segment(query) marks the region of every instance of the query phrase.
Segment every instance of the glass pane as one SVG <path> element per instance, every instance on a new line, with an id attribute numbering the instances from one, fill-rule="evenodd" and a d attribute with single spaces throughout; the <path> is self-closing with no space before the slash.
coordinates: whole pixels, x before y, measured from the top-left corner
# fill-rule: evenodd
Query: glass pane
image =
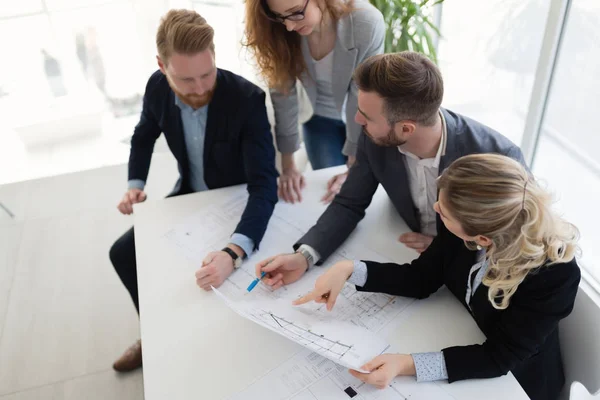
<path id="1" fill-rule="evenodd" d="M 443 2 L 441 25 L 442 38 L 439 43 L 439 64 L 444 77 L 445 87 L 444 107 L 473 118 L 492 127 L 511 139 L 515 143 L 520 144 L 547 17 L 550 1 L 544 0 L 452 0 Z"/>
<path id="2" fill-rule="evenodd" d="M 193 8 L 192 0 L 168 0 L 168 9 L 189 9 Z"/>
<path id="3" fill-rule="evenodd" d="M 50 11 L 63 10 L 79 8 L 84 8 L 90 6 L 96 6 L 111 3 L 121 2 L 124 3 L 129 3 L 129 0 L 45 0 L 47 6 Z"/>
<path id="4" fill-rule="evenodd" d="M 218 67 L 240 74 L 241 69 L 240 62 L 241 49 L 240 40 L 243 27 L 239 18 L 240 7 L 228 1 L 218 2 L 205 1 L 207 2 L 194 2 L 194 9 L 205 18 L 215 31 L 215 40 L 216 62 Z"/>
<path id="5" fill-rule="evenodd" d="M 546 115 L 534 164 L 534 172 L 539 176 L 544 178 L 555 192 L 560 194 L 558 204 L 565 216 L 580 229 L 583 255 L 580 263 L 600 281 L 600 239 L 598 205 L 600 197 L 600 158 L 597 153 L 600 148 L 600 135 L 598 131 L 598 120 L 600 81 L 598 74 L 600 70 L 600 33 L 597 29 L 600 19 L 600 10 L 597 6 L 597 0 L 574 0 L 571 9 L 551 89 Z"/>
<path id="6" fill-rule="evenodd" d="M 28 14 L 43 11 L 42 0 L 6 0 L 1 2 L 0 3 L 0 17 L 5 17 L 23 14 Z"/>
<path id="7" fill-rule="evenodd" d="M 5 38 L 18 37 L 20 40 L 0 40 L 0 54 L 18 54 L 18 63 L 15 58 L 10 62 L 0 62 L 0 114 L 8 118 L 11 123 L 24 119 L 31 113 L 31 108 L 36 106 L 53 97 L 61 95 L 65 90 L 65 86 L 61 71 L 61 61 L 52 37 L 49 20 L 44 14 L 39 16 L 10 19 L 0 21 L 0 36 Z"/>
<path id="8" fill-rule="evenodd" d="M 10 62 L 0 63 L 0 113 L 5 123 L 0 128 L 0 182 L 27 179 L 126 162 L 129 149 L 122 141 L 130 136 L 139 117 L 142 97 L 148 77 L 157 69 L 154 45 L 155 28 L 147 28 L 146 21 L 158 21 L 158 15 L 141 15 L 135 12 L 130 2 L 115 2 L 109 5 L 57 12 L 33 17 L 0 20 L 0 35 L 20 39 L 0 41 L 0 51 L 4 54 L 19 54 Z"/>
<path id="9" fill-rule="evenodd" d="M 53 21 L 60 49 L 64 56 L 68 88 L 75 93 L 84 92 L 89 96 L 98 95 L 108 102 L 117 116 L 126 111 L 126 102 L 138 103 L 143 93 L 150 72 L 156 69 L 155 60 L 141 56 L 141 42 L 135 25 L 136 17 L 132 4 L 114 4 L 105 6 L 88 8 L 72 11 L 59 12 L 52 14 Z M 148 62 L 153 65 L 150 71 Z M 149 41 L 155 38 L 144 38 Z"/>

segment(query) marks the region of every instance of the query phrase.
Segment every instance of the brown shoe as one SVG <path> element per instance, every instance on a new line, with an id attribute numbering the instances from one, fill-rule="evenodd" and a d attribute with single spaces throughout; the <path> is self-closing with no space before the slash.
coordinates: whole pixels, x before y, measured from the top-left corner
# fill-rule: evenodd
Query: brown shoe
<path id="1" fill-rule="evenodd" d="M 142 365 L 142 355 L 141 340 L 139 340 L 129 348 L 125 352 L 113 365 L 113 369 L 119 372 L 127 372 L 132 371 L 141 367 Z"/>

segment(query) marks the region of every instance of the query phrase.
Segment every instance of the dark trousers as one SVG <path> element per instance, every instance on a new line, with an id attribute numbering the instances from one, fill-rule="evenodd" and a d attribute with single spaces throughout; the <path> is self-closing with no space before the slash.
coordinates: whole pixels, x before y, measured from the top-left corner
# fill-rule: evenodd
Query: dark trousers
<path id="1" fill-rule="evenodd" d="M 109 252 L 109 256 L 115 270 L 124 285 L 127 289 L 139 315 L 138 285 L 137 284 L 137 268 L 135 252 L 134 232 L 134 228 L 132 227 L 118 239 L 112 246 Z"/>

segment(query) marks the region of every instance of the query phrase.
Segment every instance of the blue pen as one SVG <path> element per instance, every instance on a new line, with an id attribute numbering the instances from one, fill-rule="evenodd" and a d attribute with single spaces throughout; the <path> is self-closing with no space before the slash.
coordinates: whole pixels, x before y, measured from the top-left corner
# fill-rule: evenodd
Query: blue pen
<path id="1" fill-rule="evenodd" d="M 266 274 L 266 273 L 267 272 L 263 271 L 260 278 L 257 278 L 248 286 L 247 291 L 250 292 L 252 291 L 259 282 Z"/>

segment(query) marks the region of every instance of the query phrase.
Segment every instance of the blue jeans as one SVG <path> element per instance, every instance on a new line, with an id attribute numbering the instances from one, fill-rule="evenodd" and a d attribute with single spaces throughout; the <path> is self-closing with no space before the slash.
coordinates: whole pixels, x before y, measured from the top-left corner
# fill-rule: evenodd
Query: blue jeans
<path id="1" fill-rule="evenodd" d="M 309 161 L 314 170 L 341 165 L 345 164 L 347 160 L 346 156 L 341 153 L 346 139 L 346 127 L 343 121 L 320 116 L 314 114 L 313 117 L 303 125 L 303 137 Z"/>

